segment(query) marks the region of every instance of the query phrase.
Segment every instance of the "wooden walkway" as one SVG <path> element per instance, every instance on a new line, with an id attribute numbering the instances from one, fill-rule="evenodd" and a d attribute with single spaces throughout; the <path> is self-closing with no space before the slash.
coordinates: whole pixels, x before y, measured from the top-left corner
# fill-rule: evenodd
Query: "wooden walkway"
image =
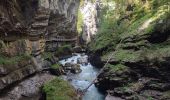
<path id="1" fill-rule="evenodd" d="M 46 42 L 68 42 L 77 41 L 77 36 L 76 38 L 66 39 L 65 37 L 61 36 L 58 37 L 49 39 L 50 40 L 46 40 Z"/>

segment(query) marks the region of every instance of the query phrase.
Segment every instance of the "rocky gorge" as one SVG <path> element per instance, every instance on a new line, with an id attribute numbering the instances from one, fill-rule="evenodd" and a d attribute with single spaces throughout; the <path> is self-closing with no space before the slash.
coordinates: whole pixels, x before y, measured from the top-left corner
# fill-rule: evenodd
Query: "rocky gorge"
<path id="1" fill-rule="evenodd" d="M 170 4 L 169 0 L 84 0 L 5 0 L 1 0 L 0 3 L 0 100 L 82 100 L 151 100 L 170 100 L 170 45 Z M 96 79 L 94 85 L 92 84 L 84 95 L 80 96 L 79 92 L 87 87 L 94 79 Z M 101 73 L 99 69 L 103 70 Z"/>
<path id="2" fill-rule="evenodd" d="M 106 91 L 108 94 L 107 100 L 113 100 L 113 96 L 119 97 L 124 100 L 170 100 L 169 93 L 170 86 L 169 75 L 170 72 L 169 67 L 170 62 L 169 55 L 170 47 L 169 49 L 170 27 L 170 8 L 168 0 L 161 1 L 155 0 L 134 0 L 134 3 L 132 0 L 128 0 L 125 2 L 111 0 L 105 3 L 105 5 L 110 5 L 113 4 L 112 8 L 116 8 L 117 9 L 112 9 L 107 6 L 104 6 L 103 10 L 104 16 L 101 17 L 101 23 L 100 27 L 99 32 L 94 40 L 89 46 L 91 49 L 92 54 L 91 58 L 92 64 L 99 66 L 107 62 L 110 57 L 109 63 L 104 69 L 104 71 L 99 75 L 97 80 L 95 84 L 99 89 Z"/>
<path id="3" fill-rule="evenodd" d="M 22 0 L 7 0 L 3 1 L 0 1 L 0 92 L 4 94 L 0 98 L 0 99 L 5 100 L 19 100 L 25 97 L 32 97 L 32 94 L 37 93 L 42 85 L 53 79 L 54 76 L 47 74 L 38 74 L 45 69 L 47 69 L 58 61 L 58 54 L 62 55 L 63 49 L 67 49 L 71 46 L 68 45 L 74 46 L 76 43 L 75 39 L 68 42 L 62 41 L 60 43 L 60 39 L 72 39 L 77 37 L 76 27 L 77 17 L 77 12 L 79 5 L 79 0 L 26 0 L 28 1 Z M 60 52 L 55 52 L 60 46 L 65 44 L 67 42 L 68 46 L 64 46 L 60 48 Z M 33 98 L 33 100 L 38 100 L 38 98 Z M 15 89 L 8 89 L 13 87 Z M 59 42 L 55 42 L 55 40 L 59 41 Z M 27 79 L 30 80 L 27 83 Z M 31 89 L 30 91 L 27 89 Z"/>

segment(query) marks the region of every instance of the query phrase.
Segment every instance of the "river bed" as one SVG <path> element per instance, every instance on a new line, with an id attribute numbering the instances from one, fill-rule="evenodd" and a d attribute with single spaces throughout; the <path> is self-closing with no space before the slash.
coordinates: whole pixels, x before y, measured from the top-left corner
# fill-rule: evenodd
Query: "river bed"
<path id="1" fill-rule="evenodd" d="M 66 80 L 67 80 L 77 89 L 85 89 L 92 81 L 96 76 L 99 71 L 99 69 L 98 69 L 93 66 L 88 62 L 88 64 L 80 64 L 80 67 L 82 71 L 81 73 L 77 74 L 68 73 L 67 75 L 61 76 Z M 92 85 L 88 90 L 83 97 L 83 100 L 103 100 L 105 99 L 105 95 L 99 91 L 98 90 L 95 86 L 96 85 Z M 64 63 L 72 63 L 77 64 L 77 59 L 81 58 L 84 57 L 82 58 L 87 58 L 88 56 L 84 54 L 75 53 L 77 54 L 73 54 L 75 55 L 71 57 L 60 61 L 61 64 L 64 65 L 66 64 Z"/>

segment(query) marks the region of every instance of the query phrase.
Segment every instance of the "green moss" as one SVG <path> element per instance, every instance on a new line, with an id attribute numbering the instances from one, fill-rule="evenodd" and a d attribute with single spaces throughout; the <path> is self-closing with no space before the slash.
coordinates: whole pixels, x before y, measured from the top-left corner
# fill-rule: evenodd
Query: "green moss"
<path id="1" fill-rule="evenodd" d="M 150 96 L 147 96 L 147 100 L 154 100 L 154 98 Z"/>
<path id="2" fill-rule="evenodd" d="M 75 99 L 76 97 L 76 93 L 72 86 L 71 87 L 69 83 L 65 81 L 60 78 L 56 77 L 58 78 L 56 78 L 53 80 L 44 85 L 43 90 L 46 94 L 46 99 L 49 100 L 77 100 Z"/>
<path id="3" fill-rule="evenodd" d="M 3 65 L 8 64 L 15 64 L 20 61 L 30 59 L 31 57 L 32 56 L 25 54 L 21 54 L 23 55 L 20 55 L 12 57 L 7 57 L 3 55 L 0 55 L 0 65 L 5 64 Z"/>
<path id="4" fill-rule="evenodd" d="M 162 1 L 155 0 L 151 0 L 146 3 L 140 0 L 136 0 L 136 1 L 130 5 L 134 5 L 134 6 L 133 10 L 129 12 L 127 11 L 126 10 L 129 3 L 123 2 L 118 0 L 114 1 L 116 2 L 117 9 L 113 10 L 110 10 L 108 6 L 102 8 L 100 22 L 99 31 L 95 39 L 90 45 L 92 51 L 95 51 L 100 50 L 104 48 L 110 49 L 114 47 L 115 47 L 115 45 L 119 43 L 118 41 L 127 39 L 128 38 L 140 38 L 141 36 L 153 34 L 158 29 L 163 30 L 167 29 L 166 25 L 162 25 L 158 27 L 158 24 L 160 20 L 166 21 L 170 16 L 170 12 L 169 8 L 170 8 L 169 4 L 170 2 L 168 0 Z"/>
<path id="5" fill-rule="evenodd" d="M 53 69 L 58 69 L 62 67 L 59 63 L 55 64 L 50 67 Z"/>
<path id="6" fill-rule="evenodd" d="M 142 51 L 135 51 L 137 52 L 133 51 L 120 49 L 118 49 L 118 50 L 114 52 L 114 54 L 112 58 L 113 59 L 116 61 L 123 62 L 135 62 L 140 60 L 140 52 Z M 110 52 L 108 53 L 103 56 L 102 55 L 102 59 L 108 59 L 108 56 L 109 58 L 112 53 Z"/>
<path id="7" fill-rule="evenodd" d="M 55 53 L 57 56 L 71 53 L 72 51 L 72 46 L 70 45 L 64 45 L 60 47 L 59 46 Z"/>
<path id="8" fill-rule="evenodd" d="M 42 55 L 43 58 L 46 59 L 51 59 L 53 55 L 52 52 L 44 52 Z"/>
<path id="9" fill-rule="evenodd" d="M 114 65 L 108 64 L 107 68 L 108 66 L 110 69 L 110 71 L 115 72 L 119 72 L 127 70 L 127 67 L 124 65 L 120 64 Z"/>
<path id="10" fill-rule="evenodd" d="M 143 41 L 139 41 L 132 43 L 133 42 L 129 42 L 122 44 L 121 44 L 120 48 L 127 48 L 131 47 L 134 48 L 138 48 L 138 49 L 142 47 L 143 45 L 143 47 L 147 47 L 148 45 L 146 40 L 141 40 Z"/>

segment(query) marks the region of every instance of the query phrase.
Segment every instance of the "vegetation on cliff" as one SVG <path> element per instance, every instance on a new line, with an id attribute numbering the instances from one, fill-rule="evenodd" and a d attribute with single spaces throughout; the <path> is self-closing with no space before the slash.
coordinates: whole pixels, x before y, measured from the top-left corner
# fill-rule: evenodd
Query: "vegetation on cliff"
<path id="1" fill-rule="evenodd" d="M 66 44 L 64 45 L 63 45 L 57 48 L 56 52 L 55 53 L 56 56 L 59 56 L 70 55 L 72 51 L 72 46 L 68 44 L 69 45 Z"/>
<path id="2" fill-rule="evenodd" d="M 0 55 L 0 65 L 6 65 L 11 64 L 15 64 L 21 61 L 26 60 L 30 60 L 31 58 L 31 56 L 26 54 L 21 54 L 23 55 L 20 55 L 12 57 L 7 57 L 3 55 Z"/>
<path id="3" fill-rule="evenodd" d="M 111 49 L 122 40 L 123 40 L 125 43 L 127 39 L 133 39 L 131 38 L 140 39 L 142 35 L 143 36 L 155 34 L 155 32 L 160 31 L 162 31 L 160 33 L 167 30 L 168 28 L 167 22 L 170 15 L 169 11 L 170 9 L 168 0 L 160 1 L 156 0 L 152 0 L 148 1 L 149 0 L 144 1 L 140 0 L 135 0 L 135 2 L 129 2 L 132 0 L 126 0 L 128 1 L 120 2 L 123 0 L 109 0 L 106 2 L 107 1 L 102 1 L 104 6 L 103 5 L 103 10 L 101 11 L 100 26 L 98 34 L 94 40 L 90 45 L 92 51 L 96 51 L 105 48 L 110 47 L 107 49 Z M 158 27 L 160 28 L 158 30 L 157 26 Z M 112 9 L 115 8 L 117 9 Z"/>
<path id="4" fill-rule="evenodd" d="M 58 78 L 56 78 L 53 80 L 44 85 L 43 90 L 46 94 L 46 99 L 49 100 L 77 100 L 76 97 L 77 95 L 75 91 L 71 85 L 66 81 L 62 80 L 63 79 L 56 77 Z"/>
<path id="5" fill-rule="evenodd" d="M 131 0 L 127 0 L 126 2 L 121 2 L 121 0 L 110 0 L 106 2 L 102 1 L 104 2 L 102 12 L 101 10 L 102 15 L 100 19 L 100 26 L 99 31 L 94 41 L 89 44 L 90 50 L 95 52 L 96 51 L 100 51 L 104 52 L 102 53 L 105 57 L 103 58 L 107 58 L 110 52 L 114 51 L 115 48 L 119 43 L 120 47 L 114 53 L 114 59 L 124 61 L 125 59 L 130 60 L 140 59 L 145 51 L 146 54 L 153 50 L 153 47 L 158 48 L 161 53 L 161 48 L 159 48 L 161 44 L 161 47 L 169 47 L 168 41 L 169 33 L 168 33 L 170 29 L 169 30 L 170 23 L 169 25 L 170 11 L 169 0 L 160 1 L 156 0 L 149 0 L 144 1 L 140 0 L 135 0 L 135 2 L 131 2 Z M 115 7 L 117 9 L 111 9 Z"/>
<path id="6" fill-rule="evenodd" d="M 100 19 L 100 24 L 98 33 L 94 40 L 89 44 L 89 48 L 93 53 L 97 52 L 101 52 L 101 61 L 106 62 L 109 57 L 112 55 L 110 63 L 102 74 L 98 78 L 99 83 L 96 83 L 99 88 L 109 89 L 113 90 L 111 94 L 117 96 L 124 98 L 122 99 L 143 100 L 148 99 L 168 100 L 170 97 L 164 96 L 165 95 L 156 96 L 156 93 L 160 93 L 164 94 L 169 89 L 164 89 L 163 86 L 169 87 L 165 84 L 169 84 L 170 79 L 168 77 L 170 71 L 168 65 L 169 67 L 170 49 L 170 16 L 170 0 L 110 0 L 104 1 L 106 0 L 102 0 L 102 9 Z M 127 87 L 128 83 L 132 85 L 133 89 Z M 125 86 L 129 89 L 127 91 L 123 91 Z M 149 94 L 151 92 L 154 94 Z"/>

